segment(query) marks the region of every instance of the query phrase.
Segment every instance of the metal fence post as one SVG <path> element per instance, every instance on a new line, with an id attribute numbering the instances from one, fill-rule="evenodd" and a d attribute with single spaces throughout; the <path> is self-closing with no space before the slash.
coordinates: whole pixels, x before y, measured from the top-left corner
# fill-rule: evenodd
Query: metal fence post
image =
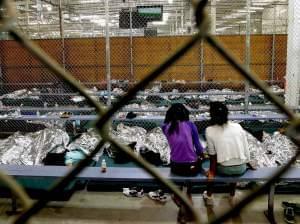
<path id="1" fill-rule="evenodd" d="M 64 28 L 63 19 L 62 4 L 61 0 L 59 0 L 59 21 L 60 31 L 60 35 L 62 43 L 62 63 L 64 70 L 65 68 L 65 50 L 64 33 Z"/>
<path id="2" fill-rule="evenodd" d="M 105 0 L 105 16 L 106 36 L 106 57 L 106 73 L 107 91 L 107 106 L 110 106 L 111 104 L 111 88 L 112 90 L 111 83 L 111 72 L 110 55 L 110 42 L 109 25 L 109 0 Z"/>
<path id="3" fill-rule="evenodd" d="M 274 77 L 275 61 L 275 41 L 276 35 L 275 37 L 276 29 L 276 25 L 275 21 L 276 13 L 276 9 L 274 5 L 273 20 L 273 28 L 272 43 L 272 56 L 271 61 L 272 59 L 271 64 L 272 62 L 271 67 L 271 78 L 270 76 L 271 81 L 274 81 Z"/>
<path id="4" fill-rule="evenodd" d="M 247 0 L 246 11 L 247 11 L 246 20 L 246 36 L 245 57 L 245 64 L 248 70 L 250 70 L 251 51 L 250 46 L 251 48 L 251 13 L 250 8 L 251 4 L 251 0 Z M 249 83 L 246 79 L 245 84 L 245 103 L 244 107 L 245 113 L 248 113 L 249 101 Z"/>
<path id="5" fill-rule="evenodd" d="M 130 76 L 133 82 L 135 81 L 134 73 L 133 68 L 133 42 L 132 27 L 132 7 L 130 7 Z"/>

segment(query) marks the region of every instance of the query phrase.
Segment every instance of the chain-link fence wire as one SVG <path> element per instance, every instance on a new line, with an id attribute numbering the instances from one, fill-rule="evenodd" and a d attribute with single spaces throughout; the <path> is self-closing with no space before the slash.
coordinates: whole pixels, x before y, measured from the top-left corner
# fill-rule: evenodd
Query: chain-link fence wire
<path id="1" fill-rule="evenodd" d="M 21 95 L 17 96 L 7 97 L 2 100 L 3 105 L 17 108 L 18 107 L 37 107 L 52 106 L 61 104 L 62 100 L 55 95 L 62 91 L 62 87 L 68 90 L 68 85 L 64 84 L 43 65 L 24 49 L 20 47 L 16 41 L 10 40 L 8 41 L 1 41 L 2 77 L 1 90 L 2 94 L 12 93 L 13 91 L 17 91 Z M 60 24 L 58 20 L 55 20 L 53 14 L 51 15 L 47 9 L 50 5 L 45 6 L 42 1 L 37 1 L 36 8 L 29 8 L 29 1 L 21 3 L 18 2 L 17 9 L 17 16 L 24 16 L 25 18 L 21 19 L 16 22 L 19 27 L 22 27 L 23 32 L 31 34 L 30 38 L 57 61 L 61 64 L 65 66 L 65 52 L 63 39 L 51 39 L 59 37 L 59 30 Z M 46 35 L 46 25 L 48 30 L 53 30 L 50 35 Z M 51 5 L 57 10 L 58 6 L 56 5 Z M 44 93 L 50 94 L 45 97 Z M 26 128 L 20 125 L 20 128 Z M 33 90 L 38 87 L 39 89 Z"/>
<path id="2" fill-rule="evenodd" d="M 68 81 L 73 88 L 77 88 L 80 92 L 80 93 L 84 95 L 91 104 L 97 107 L 98 111 L 103 114 L 105 110 L 98 104 L 97 104 L 95 100 L 85 92 L 85 90 L 81 88 L 77 81 L 70 76 L 66 75 L 62 69 L 58 67 L 58 64 L 56 64 L 48 58 L 32 44 L 24 38 L 15 30 L 10 30 L 10 34 L 16 39 L 20 41 L 22 45 L 29 49 L 32 53 L 39 57 L 42 61 L 50 66 L 51 70 L 57 74 L 61 74 L 64 80 Z M 109 141 L 113 144 L 119 148 L 121 147 L 126 152 L 133 157 L 134 160 L 145 167 L 150 173 L 156 177 L 163 183 L 168 186 L 177 195 L 181 198 L 181 199 L 194 213 L 195 218 L 199 221 L 198 216 L 193 208 L 189 203 L 188 199 L 182 196 L 176 187 L 170 182 L 161 178 L 160 176 L 150 165 L 139 159 L 128 149 L 119 145 L 105 133 L 109 130 L 105 128 L 102 136 L 110 139 Z M 49 200 L 51 195 L 48 196 L 41 200 L 34 206 L 30 210 L 31 212 L 37 210 L 41 208 L 40 206 L 44 204 Z M 198 38 L 194 38 L 194 40 L 178 53 L 176 57 L 178 58 L 181 54 L 185 53 L 189 48 L 191 48 Z M 17 222 L 22 222 L 30 217 L 30 212 L 25 212 Z M 76 170 L 79 171 L 84 167 L 86 162 L 89 158 L 88 158 L 80 163 L 82 167 L 75 168 L 72 172 L 76 175 Z M 66 182 L 63 182 L 67 179 L 66 177 L 63 181 L 59 182 L 57 186 L 63 187 Z M 98 151 L 101 143 L 95 150 L 92 154 Z M 54 193 L 56 188 L 54 188 Z"/>
<path id="3" fill-rule="evenodd" d="M 201 72 L 201 70 L 206 71 L 203 68 L 213 67 L 211 68 L 215 69 L 215 67 L 221 66 L 223 69 L 217 69 L 216 68 L 217 72 L 208 71 L 206 76 L 213 77 L 218 77 L 221 73 L 223 76 L 223 71 L 225 70 L 227 74 L 234 72 L 228 65 L 223 65 L 227 63 L 219 59 L 217 61 L 215 64 L 210 65 L 210 60 L 207 60 L 208 65 L 206 65 L 205 60 L 205 55 L 208 55 L 208 59 L 211 56 L 215 62 L 217 56 L 211 50 L 211 55 L 204 50 L 205 44 L 199 45 L 200 49 L 198 54 L 198 51 L 193 54 L 193 59 L 198 57 L 199 52 L 200 54 L 200 78 L 202 81 L 200 84 L 201 88 L 201 91 L 209 89 L 220 89 L 226 87 L 233 89 L 242 89 L 245 87 L 240 87 L 244 84 L 236 80 L 226 81 L 214 80 L 213 82 L 209 81 L 207 83 L 203 82 L 205 78 L 205 72 Z M 126 78 L 127 74 L 128 67 L 125 57 L 125 59 L 119 55 L 123 55 L 128 56 L 128 47 L 126 48 L 127 40 L 122 42 L 126 44 L 121 44 L 115 43 L 110 45 L 114 46 L 118 46 L 118 49 L 114 50 L 114 53 L 112 53 L 112 58 L 117 58 L 116 62 L 125 61 L 125 63 L 112 65 L 112 76 L 119 74 L 117 70 L 121 70 L 124 80 L 128 80 L 130 78 Z M 162 106 L 164 109 L 173 102 L 183 102 L 195 109 L 201 108 L 201 109 L 205 108 L 207 111 L 207 105 L 209 101 L 206 95 L 203 100 L 200 100 L 201 104 L 198 103 L 199 99 L 193 100 L 188 100 L 176 97 L 176 98 L 171 101 L 169 96 L 167 101 L 154 99 L 150 96 L 147 102 L 153 103 L 153 100 L 156 106 Z M 58 104 L 59 106 L 64 105 L 74 104 L 74 102 L 66 99 L 70 98 L 65 96 L 71 93 L 54 93 L 55 97 L 50 97 L 49 93 L 45 93 L 44 99 L 38 102 L 33 103 L 41 105 L 45 102 L 51 106 Z M 179 82 L 175 84 L 165 83 L 169 85 L 159 85 L 164 87 L 162 91 L 170 92 L 174 90 L 178 90 L 183 91 L 194 88 L 193 85 L 198 89 L 197 77 L 197 73 L 194 80 L 187 80 L 189 81 L 184 80 L 185 83 L 188 82 L 187 84 L 183 84 Z M 145 55 L 146 59 L 144 63 L 139 63 L 137 67 L 143 66 L 144 69 L 147 68 L 146 71 L 148 72 L 155 67 L 147 64 L 151 58 L 153 58 L 158 55 L 162 55 L 161 53 L 151 49 L 154 48 L 150 46 L 146 48 L 146 50 L 137 51 L 137 55 Z M 212 98 L 220 100 L 227 100 L 229 105 L 236 104 L 241 106 L 236 108 L 242 111 L 245 98 L 243 95 L 240 99 L 234 100 L 230 99 L 230 95 L 213 95 Z M 188 60 L 183 60 L 183 63 L 179 64 L 179 66 L 172 66 L 174 72 L 170 74 L 164 75 L 162 79 L 166 82 L 172 82 L 172 74 L 177 74 L 177 76 L 180 76 L 180 71 L 177 67 L 183 66 L 190 67 L 197 67 L 197 59 L 195 64 L 191 64 L 191 63 L 186 66 L 186 64 L 182 64 Z M 77 63 L 79 58 L 83 55 L 85 55 L 93 51 L 90 47 L 87 47 L 88 51 L 84 51 L 83 53 L 77 53 L 75 49 L 81 44 L 73 44 L 76 46 L 70 51 L 75 52 L 72 58 Z M 220 36 L 227 46 L 231 46 L 232 49 L 237 41 L 229 41 L 236 36 Z M 256 95 L 252 96 L 250 94 L 249 98 L 250 98 L 249 102 L 254 104 L 259 103 L 263 103 L 261 102 L 265 101 Z M 160 121 L 155 123 L 147 123 L 142 121 L 140 125 L 149 129 L 150 129 L 158 125 L 161 121 L 161 118 Z M 245 39 L 242 38 L 240 42 L 241 48 L 237 48 L 239 49 L 236 54 L 237 56 L 241 53 L 245 53 Z M 109 9 L 111 10 L 110 15 L 111 18 L 114 18 L 116 14 L 116 10 L 111 9 L 116 6 L 110 4 Z M 169 46 L 169 49 L 171 49 L 172 42 L 169 39 L 171 38 L 164 38 L 166 39 L 163 45 Z M 154 42 L 155 46 L 157 46 L 157 44 L 153 38 L 149 41 L 142 40 L 142 42 L 146 42 L 145 46 L 149 46 L 148 42 Z M 72 64 L 69 68 L 75 71 L 77 70 L 76 65 Z M 104 38 L 100 39 L 102 44 L 95 45 L 104 48 L 103 44 Z M 84 64 L 84 67 L 93 67 L 92 63 Z M 78 76 L 79 79 L 84 79 L 84 75 L 80 74 Z M 192 72 L 188 71 L 189 77 L 194 77 Z M 74 5 L 66 7 L 69 9 L 73 7 L 79 3 L 74 3 Z M 219 7 L 224 7 L 226 3 L 222 3 L 222 5 L 216 5 Z M 128 35 L 128 29 L 125 29 L 125 35 Z M 63 91 L 64 88 L 60 87 L 58 91 Z M 24 106 L 24 101 L 20 101 L 19 105 L 23 104 Z M 176 35 L 177 29 L 172 30 Z M 60 110 L 64 110 L 60 107 L 55 109 Z M 101 57 L 102 61 L 104 60 L 103 54 Z M 192 57 L 188 57 L 189 61 L 191 61 Z M 120 35 L 120 33 L 117 33 L 113 35 Z M 105 71 L 103 71 L 102 74 L 104 76 Z M 29 100 L 29 106 L 32 100 Z M 66 54 L 64 51 L 61 55 Z M 129 66 L 130 67 L 134 67 L 137 65 Z M 244 54 L 242 59 L 240 60 L 244 60 Z M 223 79 L 221 77 L 215 79 Z M 228 2 L 226 7 L 229 7 Z M 178 39 L 183 38 L 179 36 Z M 89 70 L 92 74 L 94 72 Z M 100 51 L 101 48 L 96 50 Z M 141 76 L 142 78 L 146 73 Z M 138 42 L 136 46 L 139 46 Z M 236 77 L 240 77 L 237 74 Z M 60 97 L 56 96 L 60 94 Z M 138 39 L 143 39 L 141 38 L 135 38 Z M 163 50 L 168 50 L 167 48 Z M 136 58 L 138 56 L 133 56 Z M 217 92 L 212 92 L 215 94 Z M 62 94 L 67 94 L 63 96 Z M 51 102 L 46 102 L 51 100 Z M 165 113 L 160 113 L 161 115 Z M 91 60 L 94 61 L 94 58 Z M 221 61 L 221 64 L 218 62 Z M 131 124 L 132 122 L 127 123 Z M 132 109 L 135 110 L 135 108 Z"/>
<path id="4" fill-rule="evenodd" d="M 97 4 L 89 3 L 83 6 L 77 1 L 61 1 L 61 7 L 58 1 L 37 1 L 35 10 L 36 14 L 36 21 L 29 17 L 29 23 L 25 23 L 22 19 L 17 23 L 34 38 L 59 38 L 57 48 L 43 40 L 38 41 L 44 43 L 46 51 L 54 55 L 59 62 L 75 75 L 78 80 L 85 84 L 90 88 L 107 89 L 107 67 L 110 67 L 110 81 L 112 90 L 120 87 L 126 91 L 134 81 L 140 79 L 151 70 L 164 58 L 165 52 L 172 50 L 188 38 L 182 34 L 189 36 L 193 32 L 192 25 L 194 20 L 188 2 L 176 1 L 172 4 L 163 3 L 165 17 L 170 17 L 171 21 L 167 29 L 162 29 L 154 23 L 147 24 L 147 28 L 141 28 L 144 24 L 144 18 L 136 16 L 137 8 L 130 2 L 113 1 L 108 3 L 110 47 L 110 66 L 106 62 L 106 54 L 104 50 L 106 46 L 106 36 L 104 11 L 105 5 L 103 0 Z M 208 96 L 202 96 L 202 103 L 198 106 L 197 101 L 174 95 L 177 91 L 181 92 L 188 91 L 192 92 L 200 89 L 202 91 L 211 90 L 212 98 L 219 99 L 226 99 L 230 103 L 240 106 L 239 110 L 243 110 L 245 103 L 245 96 L 239 99 L 231 100 L 232 96 L 212 91 L 226 88 L 244 92 L 244 82 L 238 74 L 230 76 L 235 72 L 212 51 L 204 44 L 199 44 L 199 49 L 195 48 L 188 58 L 181 60 L 164 74 L 160 79 L 163 83 L 159 85 L 162 92 L 176 92 L 171 96 L 166 96 L 167 100 L 158 100 L 150 97 L 149 101 L 165 108 L 173 102 L 183 102 L 194 109 L 207 109 Z M 40 94 L 40 99 L 30 99 L 26 101 L 4 100 L 5 105 L 42 106 L 53 107 L 50 109 L 59 110 L 54 105 L 63 110 L 65 106 L 72 105 L 81 106 L 86 105 L 86 101 L 74 102 L 69 89 L 51 74 L 47 74 L 47 70 L 40 68 L 43 72 L 42 79 L 37 75 L 33 75 L 30 81 L 34 81 L 36 76 L 46 85 L 48 79 L 50 85 L 49 92 Z M 239 7 L 244 7 L 246 1 L 234 3 L 234 7 L 227 2 L 219 1 L 215 3 L 216 13 L 216 33 L 224 32 L 232 35 L 219 37 L 228 46 L 236 47 L 235 51 L 241 60 L 245 62 L 246 40 L 232 34 L 246 34 L 246 12 L 242 13 L 242 20 L 238 22 L 238 33 L 235 22 L 231 23 L 220 16 L 225 11 L 236 13 Z M 265 101 L 256 95 L 249 95 L 249 104 L 255 104 Z M 260 69 L 262 76 L 266 76 L 266 66 L 254 64 L 255 70 Z M 26 3 L 18 5 L 19 12 L 26 12 L 31 6 Z M 256 13 L 251 12 L 252 24 L 251 22 L 252 32 L 256 29 Z M 63 19 L 59 21 L 54 19 L 54 13 L 60 13 Z M 144 2 L 148 6 L 156 6 L 154 2 Z M 19 78 L 17 85 L 23 85 L 23 80 Z M 67 39 L 71 37 L 84 37 L 84 39 Z M 101 102 L 106 102 L 107 97 L 100 97 Z M 123 20 L 116 20 L 121 12 Z M 230 29 L 223 30 L 221 24 Z M 30 59 L 24 59 L 26 63 L 31 63 Z M 73 31 L 80 27 L 80 32 Z M 156 34 L 161 37 L 150 37 Z M 121 25 L 117 26 L 117 22 L 121 22 Z M 137 37 L 141 35 L 149 38 Z M 240 46 L 234 45 L 238 41 Z M 211 7 L 207 10 L 212 13 Z M 50 28 L 45 28 L 47 23 Z M 257 6 L 253 2 L 253 8 Z M 62 25 L 61 30 L 58 25 Z M 170 30 L 167 34 L 165 30 Z M 138 100 L 132 102 L 142 102 Z M 15 72 L 19 72 L 21 68 Z"/>

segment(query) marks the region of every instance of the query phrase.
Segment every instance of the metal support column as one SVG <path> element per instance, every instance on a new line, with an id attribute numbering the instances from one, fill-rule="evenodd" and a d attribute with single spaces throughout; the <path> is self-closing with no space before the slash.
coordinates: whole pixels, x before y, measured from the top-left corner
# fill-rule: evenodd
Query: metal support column
<path id="1" fill-rule="evenodd" d="M 194 13 L 192 4 L 190 2 L 189 6 L 190 4 L 190 11 L 189 15 L 190 19 L 189 17 L 190 21 L 190 33 L 193 34 L 193 27 L 194 29 L 193 24 L 193 19 Z"/>
<path id="2" fill-rule="evenodd" d="M 286 88 L 286 104 L 291 107 L 298 108 L 299 106 L 299 100 L 300 78 L 300 32 L 299 34 L 300 26 L 300 0 L 289 0 L 288 19 L 288 40 L 287 53 L 287 57 Z"/>
<path id="3" fill-rule="evenodd" d="M 204 80 L 204 42 L 205 41 L 201 40 L 200 47 L 200 82 L 203 82 Z"/>
<path id="4" fill-rule="evenodd" d="M 111 73 L 110 56 L 110 44 L 109 27 L 109 0 L 105 0 L 105 5 L 106 31 L 106 68 L 106 72 L 107 90 L 107 95 L 108 97 L 107 102 L 107 106 L 110 106 L 111 104 Z"/>
<path id="5" fill-rule="evenodd" d="M 251 51 L 251 35 L 251 11 L 250 13 L 251 0 L 247 0 L 246 11 L 247 11 L 246 20 L 246 37 L 245 62 L 247 69 L 250 69 Z M 247 81 L 245 81 L 245 105 L 244 109 L 245 113 L 248 113 L 249 103 L 249 82 Z"/>
<path id="6" fill-rule="evenodd" d="M 275 56 L 276 48 L 275 44 L 276 40 L 276 36 L 274 33 L 272 36 L 272 57 L 271 61 L 272 59 L 271 70 L 271 81 L 274 81 L 275 63 Z"/>
<path id="7" fill-rule="evenodd" d="M 211 17 L 210 15 L 211 21 L 211 33 L 213 36 L 216 32 L 216 0 L 211 0 Z"/>
<path id="8" fill-rule="evenodd" d="M 133 42 L 132 27 L 132 7 L 130 7 L 130 77 L 131 81 L 135 81 L 134 73 L 133 68 Z"/>
<path id="9" fill-rule="evenodd" d="M 30 0 L 26 0 L 25 9 L 26 7 L 26 21 L 27 19 L 26 24 L 27 27 L 26 32 L 27 34 L 30 38 L 29 26 L 30 22 L 29 15 L 29 2 L 28 1 Z"/>
<path id="10" fill-rule="evenodd" d="M 182 1 L 181 4 L 181 33 L 183 33 L 184 29 L 184 1 Z"/>
<path id="11" fill-rule="evenodd" d="M 37 5 L 36 10 L 38 19 L 37 24 L 38 33 L 37 31 L 38 34 L 40 39 L 42 39 L 40 33 L 40 21 L 42 21 L 42 13 L 41 8 L 42 10 L 42 4 L 41 0 L 37 0 Z"/>
<path id="12" fill-rule="evenodd" d="M 175 33 L 177 36 L 178 32 L 178 13 L 176 9 L 175 14 Z"/>
<path id="13" fill-rule="evenodd" d="M 272 59 L 271 70 L 271 78 L 270 76 L 271 81 L 274 81 L 274 77 L 275 61 L 275 41 L 276 35 L 275 37 L 276 29 L 276 25 L 275 21 L 276 13 L 276 9 L 274 6 L 273 19 L 273 28 L 272 43 L 272 57 L 271 61 Z"/>
<path id="14" fill-rule="evenodd" d="M 60 35 L 62 43 L 62 65 L 65 70 L 65 49 L 64 34 L 64 30 L 63 17 L 62 6 L 62 2 L 63 1 L 59 0 L 59 14 L 60 30 Z"/>

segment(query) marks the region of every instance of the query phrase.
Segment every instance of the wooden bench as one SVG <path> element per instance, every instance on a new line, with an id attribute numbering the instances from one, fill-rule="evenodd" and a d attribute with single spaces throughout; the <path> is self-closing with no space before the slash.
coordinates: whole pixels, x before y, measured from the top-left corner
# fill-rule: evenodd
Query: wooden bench
<path id="1" fill-rule="evenodd" d="M 140 168 L 116 167 L 108 167 L 107 172 L 103 173 L 101 172 L 99 167 L 87 167 L 84 171 L 77 176 L 76 179 L 85 180 L 93 180 L 109 182 L 126 182 L 147 183 L 156 182 L 156 180 L 145 171 Z M 59 178 L 67 174 L 70 168 L 62 166 L 28 166 L 6 165 L 0 165 L 0 169 L 7 174 L 18 178 L 22 177 L 39 178 L 37 177 Z M 231 177 L 216 176 L 213 182 L 223 182 L 227 183 L 246 182 L 267 181 L 271 175 L 273 175 L 279 168 L 260 168 L 256 170 L 248 170 L 244 175 L 236 177 L 237 176 Z M 169 168 L 156 168 L 163 177 L 178 184 L 190 186 L 196 185 L 202 183 L 207 183 L 207 177 L 201 174 L 193 177 L 188 177 L 178 176 L 171 173 Z M 268 194 L 268 209 L 265 213 L 270 223 L 275 223 L 274 212 L 274 204 L 275 184 L 270 187 Z M 291 168 L 287 173 L 278 180 L 278 182 L 296 182 L 300 181 L 300 168 Z"/>

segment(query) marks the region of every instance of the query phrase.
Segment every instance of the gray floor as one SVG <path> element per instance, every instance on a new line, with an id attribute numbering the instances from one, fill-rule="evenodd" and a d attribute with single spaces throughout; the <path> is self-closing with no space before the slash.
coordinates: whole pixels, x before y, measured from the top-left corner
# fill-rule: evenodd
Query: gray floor
<path id="1" fill-rule="evenodd" d="M 97 192 L 97 193 L 81 191 L 74 194 L 70 201 L 63 203 L 57 202 L 53 202 L 40 212 L 32 221 L 33 224 L 37 223 L 48 224 L 90 224 L 107 223 L 116 224 L 120 223 L 125 224 L 129 223 L 148 224 L 156 223 L 169 224 L 176 223 L 177 213 L 178 209 L 170 199 L 166 204 L 160 204 L 150 199 L 146 196 L 142 198 L 129 198 L 118 192 Z M 196 194 L 193 198 L 195 207 L 199 210 L 203 224 L 215 216 L 230 208 L 235 201 L 231 202 L 227 194 L 214 194 L 214 201 L 215 203 L 213 209 L 207 209 L 204 205 L 200 194 Z M 241 212 L 239 216 L 230 220 L 225 223 L 268 223 L 262 211 L 267 208 L 267 196 L 262 196 L 253 203 L 249 205 Z M 293 202 L 300 202 L 300 195 L 275 195 L 275 212 L 277 223 L 285 223 L 283 219 L 283 210 L 281 207 L 281 200 L 287 200 Z M 14 218 L 5 216 L 5 212 L 9 207 L 9 200 L 5 199 L 0 199 L 0 223 L 8 223 Z M 238 200 L 248 193 L 247 191 L 238 191 L 235 200 Z M 300 218 L 297 217 L 299 224 Z"/>

